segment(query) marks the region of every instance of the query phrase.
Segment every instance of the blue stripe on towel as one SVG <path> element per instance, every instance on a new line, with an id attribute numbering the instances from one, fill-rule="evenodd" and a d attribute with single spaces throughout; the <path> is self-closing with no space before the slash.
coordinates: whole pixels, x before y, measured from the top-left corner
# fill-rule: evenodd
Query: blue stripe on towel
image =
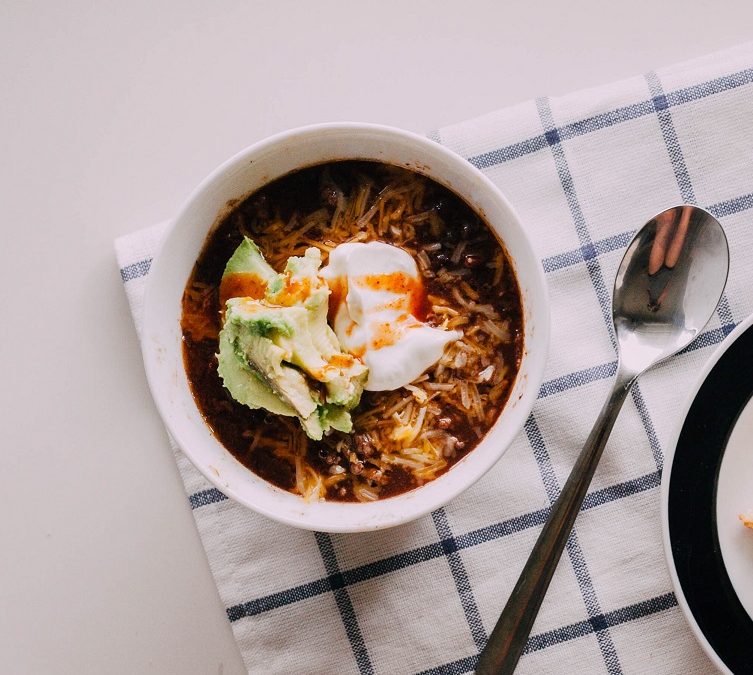
<path id="1" fill-rule="evenodd" d="M 331 536 L 326 533 L 316 532 L 315 536 L 318 547 L 328 575 L 330 588 L 334 594 L 337 606 L 356 662 L 361 675 L 373 675 L 374 671 L 368 651 L 366 647 L 354 608 L 347 589 L 344 577 L 340 571 Z"/>
<path id="2" fill-rule="evenodd" d="M 655 113 L 659 109 L 664 110 L 753 83 L 753 69 L 747 69 L 742 71 L 664 95 L 654 96 L 650 99 L 622 107 L 567 124 L 557 129 L 558 141 L 567 140 L 597 131 Z M 477 155 L 468 157 L 468 161 L 478 168 L 483 169 L 514 160 L 526 155 L 545 149 L 549 144 L 545 133 Z"/>
<path id="3" fill-rule="evenodd" d="M 599 629 L 614 627 L 668 610 L 677 606 L 677 600 L 673 593 L 668 593 L 618 609 L 614 611 L 543 633 L 531 636 L 527 643 L 524 654 L 542 650 L 548 647 L 588 635 Z M 417 675 L 461 675 L 472 672 L 479 656 L 472 655 L 441 666 L 423 671 Z"/>
<path id="4" fill-rule="evenodd" d="M 472 588 L 460 552 L 457 540 L 454 537 L 445 510 L 441 508 L 431 514 L 435 527 L 440 538 L 440 543 L 447 560 L 473 640 L 479 650 L 485 645 L 488 637 L 484 628 Z"/>
<path id="5" fill-rule="evenodd" d="M 559 139 L 548 99 L 542 98 L 536 101 L 542 125 L 548 137 L 556 168 L 580 244 L 591 250 L 593 244 L 564 150 Z M 566 547 L 590 620 L 601 614 L 601 608 L 583 552 L 578 541 L 577 530 L 573 528 Z M 532 414 L 525 426 L 550 502 L 554 503 L 560 492 L 543 437 L 540 433 Z M 585 262 L 613 347 L 617 347 L 612 323 L 610 296 L 597 257 L 589 257 Z M 619 675 L 622 671 L 618 655 L 607 626 L 594 632 L 608 672 L 612 675 Z"/>
<path id="6" fill-rule="evenodd" d="M 123 283 L 125 283 L 134 279 L 145 276 L 149 273 L 151 267 L 152 259 L 148 258 L 126 266 L 120 269 L 121 278 Z"/>
<path id="7" fill-rule="evenodd" d="M 684 202 L 690 204 L 697 204 L 696 197 L 691 178 L 670 112 L 666 106 L 660 106 L 657 101 L 667 101 L 660 79 L 656 73 L 651 72 L 644 76 L 654 101 L 659 123 L 675 176 Z M 734 325 L 734 319 L 726 293 L 723 293 L 716 310 L 722 326 Z M 696 90 L 699 98 L 707 94 L 709 90 L 713 91 L 714 87 L 707 85 Z M 736 74 L 731 81 L 735 82 L 746 83 L 746 77 L 741 74 Z"/>

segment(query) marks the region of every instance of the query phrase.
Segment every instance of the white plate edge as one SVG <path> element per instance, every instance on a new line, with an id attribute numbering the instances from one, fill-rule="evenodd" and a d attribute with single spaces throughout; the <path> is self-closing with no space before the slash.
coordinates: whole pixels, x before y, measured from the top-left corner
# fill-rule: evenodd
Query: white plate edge
<path id="1" fill-rule="evenodd" d="M 666 451 L 661 483 L 661 508 L 662 536 L 665 557 L 676 598 L 688 624 L 701 647 L 720 672 L 730 675 L 734 675 L 714 650 L 699 627 L 691 611 L 681 587 L 672 555 L 669 534 L 668 511 L 669 485 L 672 466 L 679 437 L 690 409 L 701 387 L 714 367 L 730 347 L 753 323 L 753 314 L 744 320 L 724 339 L 711 356 L 702 370 L 685 401 Z"/>

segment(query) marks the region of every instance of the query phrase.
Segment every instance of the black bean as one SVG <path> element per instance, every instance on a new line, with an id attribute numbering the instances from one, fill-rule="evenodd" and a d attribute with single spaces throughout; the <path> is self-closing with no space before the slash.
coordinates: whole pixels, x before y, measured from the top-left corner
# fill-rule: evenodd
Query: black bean
<path id="1" fill-rule="evenodd" d="M 376 450 L 373 444 L 373 441 L 368 433 L 364 433 L 355 435 L 355 448 L 356 452 L 365 457 L 369 457 L 373 455 Z"/>
<path id="2" fill-rule="evenodd" d="M 440 252 L 436 254 L 435 258 L 436 262 L 440 265 L 446 265 L 450 260 L 450 256 L 445 253 Z"/>
<path id="3" fill-rule="evenodd" d="M 323 202 L 327 205 L 332 206 L 336 206 L 338 201 L 338 191 L 333 185 L 327 185 L 322 188 L 321 195 Z"/>
<path id="4" fill-rule="evenodd" d="M 459 241 L 461 232 L 457 227 L 449 226 L 445 228 L 444 233 L 445 244 L 452 244 L 453 246 L 448 247 L 454 248 L 454 245 Z"/>
<path id="5" fill-rule="evenodd" d="M 269 202 L 268 198 L 266 194 L 262 193 L 255 197 L 253 201 L 253 205 L 257 215 L 261 218 L 265 219 L 269 217 Z"/>

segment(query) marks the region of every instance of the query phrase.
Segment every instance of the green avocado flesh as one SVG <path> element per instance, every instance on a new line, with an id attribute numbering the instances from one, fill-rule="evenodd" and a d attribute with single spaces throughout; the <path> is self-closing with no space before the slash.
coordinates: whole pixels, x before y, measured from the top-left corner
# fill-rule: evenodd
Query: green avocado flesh
<path id="1" fill-rule="evenodd" d="M 319 440 L 332 429 L 348 432 L 352 430 L 350 410 L 358 404 L 369 371 L 363 364 L 341 350 L 337 337 L 327 323 L 329 288 L 318 276 L 322 256 L 317 248 L 309 248 L 303 257 L 289 257 L 284 273 L 278 274 L 271 268 L 256 245 L 245 237 L 228 262 L 223 275 L 251 272 L 267 286 L 264 299 L 228 298 L 219 343 L 218 370 L 225 386 L 235 400 L 251 408 L 263 408 L 273 413 L 297 417 L 306 433 L 312 439 Z"/>

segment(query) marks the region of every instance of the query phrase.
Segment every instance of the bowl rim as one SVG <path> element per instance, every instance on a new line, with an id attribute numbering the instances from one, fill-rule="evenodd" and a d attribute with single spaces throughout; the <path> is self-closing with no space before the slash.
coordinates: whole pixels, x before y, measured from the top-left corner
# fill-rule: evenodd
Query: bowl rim
<path id="1" fill-rule="evenodd" d="M 275 521 L 298 528 L 336 533 L 373 531 L 397 526 L 417 519 L 445 505 L 482 478 L 502 457 L 521 430 L 537 398 L 547 360 L 550 343 L 550 299 L 543 267 L 517 213 L 505 196 L 490 179 L 463 157 L 444 146 L 424 136 L 391 126 L 359 122 L 329 122 L 298 127 L 274 134 L 244 148 L 217 166 L 193 189 L 169 224 L 154 255 L 144 294 L 141 348 L 149 388 L 163 423 L 181 451 L 198 471 L 223 494 L 234 501 Z M 529 355 L 526 342 L 521 363 L 529 361 L 528 384 L 516 403 L 521 408 L 520 421 L 498 451 L 484 455 L 475 453 L 488 437 L 489 432 L 481 439 L 478 446 L 460 461 L 471 461 L 475 466 L 473 472 L 462 480 L 449 480 L 444 483 L 445 490 L 432 499 L 412 501 L 408 508 L 392 510 L 391 516 L 380 516 L 377 522 L 371 523 L 364 518 L 362 523 L 312 522 L 249 500 L 231 485 L 223 482 L 202 462 L 195 457 L 199 452 L 186 437 L 162 393 L 163 369 L 147 339 L 149 314 L 148 308 L 153 304 L 161 267 L 167 264 L 163 252 L 179 226 L 205 197 L 209 189 L 224 178 L 232 169 L 282 143 L 290 143 L 309 135 L 326 131 L 347 134 L 381 134 L 404 140 L 434 154 L 470 176 L 504 208 L 513 227 L 519 231 L 519 246 L 530 259 L 525 280 L 540 299 L 536 304 L 537 353 Z M 421 492 L 425 485 L 406 492 L 372 504 L 401 503 L 407 496 Z M 339 509 L 368 508 L 371 504 L 327 502 L 338 505 Z M 429 178 L 443 184 L 441 177 L 427 172 Z M 215 438 L 229 456 L 241 466 L 240 462 Z M 513 264 L 519 277 L 518 260 L 512 259 Z M 519 369 L 511 393 L 515 390 L 520 373 Z M 436 480 L 452 474 L 453 467 Z M 205 239 L 215 223 L 207 227 Z M 411 167 L 421 174 L 421 166 Z M 291 494 L 275 486 L 276 491 Z M 300 170 L 311 164 L 301 164 Z M 497 420 L 488 431 L 494 430 Z"/>

